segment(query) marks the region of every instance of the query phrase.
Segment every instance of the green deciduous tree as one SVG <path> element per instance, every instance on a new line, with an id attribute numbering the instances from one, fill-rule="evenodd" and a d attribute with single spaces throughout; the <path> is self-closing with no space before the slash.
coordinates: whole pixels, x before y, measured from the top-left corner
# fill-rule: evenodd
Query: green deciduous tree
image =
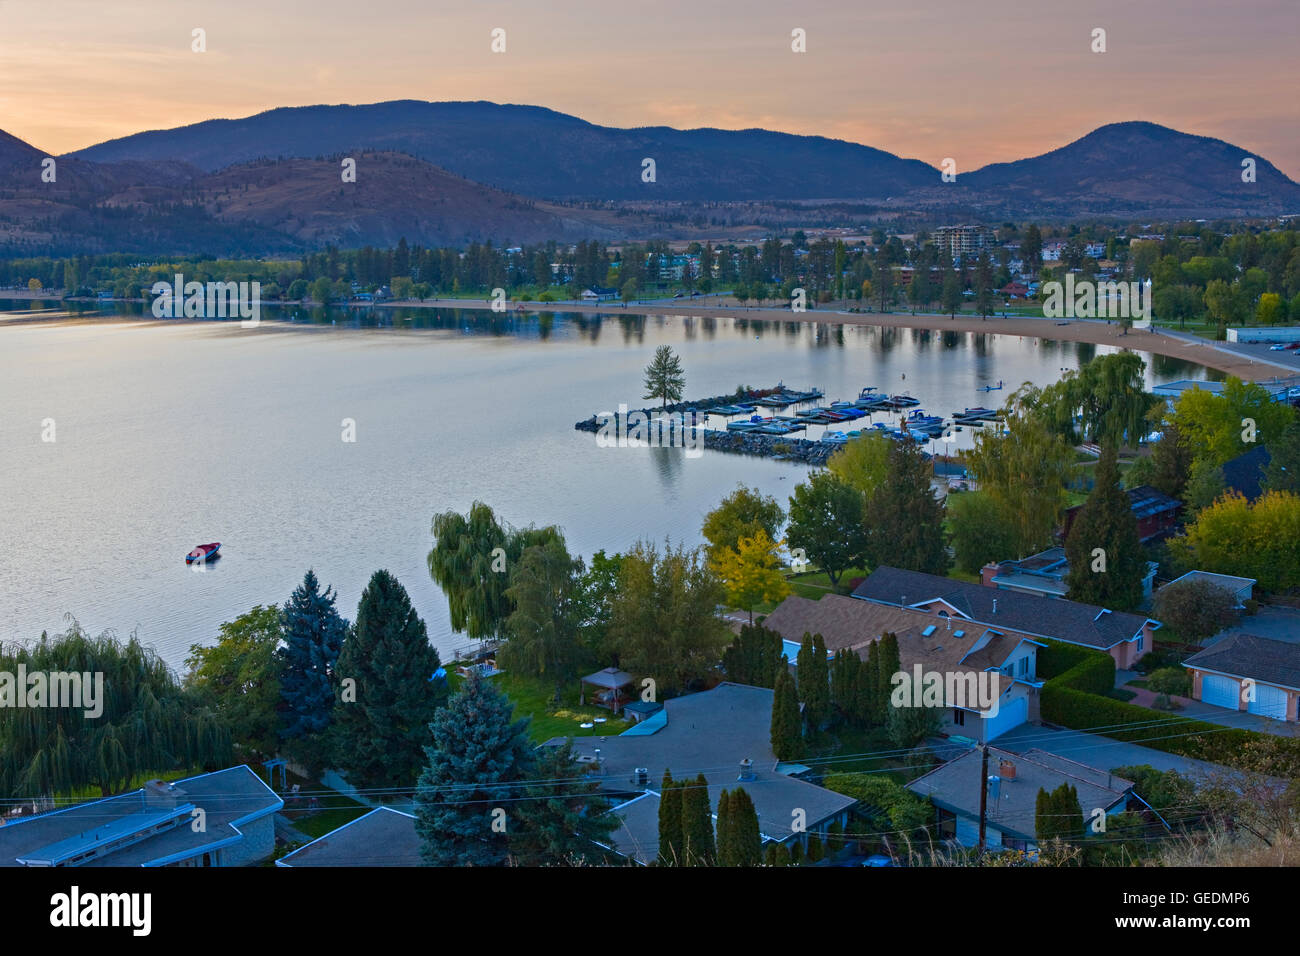
<path id="1" fill-rule="evenodd" d="M 583 562 L 570 556 L 561 538 L 524 549 L 504 596 L 515 606 L 505 624 L 510 637 L 498 653 L 503 668 L 550 680 L 555 684 L 557 700 L 563 683 L 574 675 L 580 651 L 578 632 L 582 611 L 580 592 Z"/>
<path id="2" fill-rule="evenodd" d="M 827 469 L 834 475 L 863 494 L 864 499 L 874 491 L 877 486 L 883 483 L 887 475 L 890 452 L 894 444 L 892 440 L 877 431 L 871 431 L 858 437 L 851 439 L 838 449 L 827 462 Z"/>
<path id="3" fill-rule="evenodd" d="M 980 491 L 1001 505 L 1017 544 L 1011 556 L 1020 557 L 1036 552 L 1049 545 L 1068 500 L 1065 489 L 1074 467 L 1074 455 L 1068 444 L 1031 412 L 1032 390 L 1023 390 L 1014 394 L 1006 407 L 1006 431 L 984 429 L 975 437 L 973 450 L 968 453 L 969 469 L 978 482 Z"/>
<path id="4" fill-rule="evenodd" d="M 185 683 L 205 706 L 220 714 L 229 728 L 233 741 L 257 755 L 275 755 L 279 744 L 280 716 L 278 712 L 281 693 L 276 651 L 283 637 L 280 608 L 259 606 L 232 621 L 221 624 L 218 643 L 212 646 L 192 645 L 186 663 L 189 670 Z"/>
<path id="5" fill-rule="evenodd" d="M 1042 389 L 1034 398 L 1034 414 L 1071 444 L 1084 440 L 1106 443 L 1135 445 L 1150 429 L 1146 427 L 1148 414 L 1161 400 L 1145 390 L 1145 362 L 1136 354 L 1128 351 L 1094 358 L 1076 371 L 1068 371 L 1056 382 Z"/>
<path id="6" fill-rule="evenodd" d="M 810 474 L 808 481 L 797 485 L 790 500 L 787 546 L 792 552 L 801 551 L 806 559 L 825 572 L 832 584 L 837 584 L 843 571 L 862 565 L 867 544 L 867 534 L 863 523 L 864 503 L 862 493 L 827 470 Z"/>
<path id="7" fill-rule="evenodd" d="M 1203 579 L 1182 579 L 1162 587 L 1155 595 L 1154 606 L 1156 616 L 1178 634 L 1181 639 L 1189 643 L 1198 643 L 1214 635 L 1237 620 L 1236 597 L 1230 590 Z"/>
<path id="8" fill-rule="evenodd" d="M 1152 469 L 1148 484 L 1170 497 L 1181 498 L 1190 478 L 1193 459 L 1192 452 L 1175 422 L 1167 421 L 1161 430 L 1161 438 L 1152 445 L 1151 457 Z"/>
<path id="9" fill-rule="evenodd" d="M 1176 403 L 1172 417 L 1197 463 L 1206 462 L 1219 465 L 1261 444 L 1266 445 L 1281 437 L 1296 419 L 1294 410 L 1287 404 L 1273 401 L 1272 395 L 1261 386 L 1229 377 L 1220 396 L 1198 387 L 1184 391 Z"/>
<path id="10" fill-rule="evenodd" d="M 699 550 L 667 545 L 662 553 L 652 544 L 640 541 L 622 558 L 617 587 L 610 598 L 609 644 L 619 656 L 621 666 L 638 676 L 656 680 L 660 692 L 678 690 L 706 675 L 719 659 L 729 641 L 730 631 L 715 610 L 725 597 L 722 585 L 704 563 Z"/>
<path id="11" fill-rule="evenodd" d="M 951 529 L 951 540 L 957 568 L 968 574 L 978 574 L 986 564 L 1016 556 L 1018 546 L 1011 518 L 997 499 L 981 492 L 968 492 L 949 496 L 945 501 Z"/>
<path id="12" fill-rule="evenodd" d="M 1271 460 L 1265 470 L 1263 485 L 1266 490 L 1295 493 L 1300 493 L 1300 423 L 1292 423 L 1276 438 L 1267 445 Z"/>
<path id="13" fill-rule="evenodd" d="M 1300 563 L 1296 559 L 1296 542 L 1300 540 L 1300 496 L 1285 492 L 1267 492 L 1252 505 L 1241 494 L 1229 493 L 1201 511 L 1182 536 L 1169 541 L 1171 551 L 1184 567 L 1256 579 L 1261 590 L 1276 592 L 1300 585 Z"/>
<path id="14" fill-rule="evenodd" d="M 725 549 L 735 549 L 741 537 L 751 537 L 760 531 L 764 532 L 770 540 L 776 541 L 785 518 L 784 512 L 775 498 L 763 495 L 758 491 L 741 484 L 706 516 L 701 532 L 708 543 L 708 551 L 711 558 Z"/>

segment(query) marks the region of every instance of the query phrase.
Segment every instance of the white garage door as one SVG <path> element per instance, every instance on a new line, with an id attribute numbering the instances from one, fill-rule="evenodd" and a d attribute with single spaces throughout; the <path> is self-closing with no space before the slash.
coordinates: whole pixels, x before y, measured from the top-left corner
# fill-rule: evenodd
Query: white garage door
<path id="1" fill-rule="evenodd" d="M 1002 701 L 997 716 L 989 718 L 980 718 L 985 721 L 985 742 L 988 742 L 1024 723 L 1027 718 L 1027 698 L 1019 697 L 1009 701 Z"/>
<path id="2" fill-rule="evenodd" d="M 1285 691 L 1280 688 L 1262 684 L 1257 684 L 1255 688 L 1255 700 L 1248 703 L 1248 709 L 1250 713 L 1281 720 L 1286 720 L 1287 704 L 1287 696 Z"/>
<path id="3" fill-rule="evenodd" d="M 1238 702 L 1240 694 L 1240 683 L 1234 679 L 1217 675 L 1204 674 L 1202 678 L 1201 693 L 1201 700 L 1205 703 L 1231 709 L 1238 709 Z"/>

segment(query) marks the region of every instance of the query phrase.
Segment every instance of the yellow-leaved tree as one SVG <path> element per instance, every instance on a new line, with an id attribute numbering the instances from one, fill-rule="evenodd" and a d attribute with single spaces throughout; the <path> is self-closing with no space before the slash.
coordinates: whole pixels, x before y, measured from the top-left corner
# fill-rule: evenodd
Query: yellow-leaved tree
<path id="1" fill-rule="evenodd" d="M 728 602 L 749 612 L 751 625 L 753 621 L 753 608 L 758 604 L 780 602 L 790 591 L 790 586 L 781 572 L 778 554 L 779 544 L 773 541 L 766 532 L 760 529 L 752 535 L 740 537 L 735 548 L 719 548 L 711 561 L 712 570 L 724 584 Z"/>
<path id="2" fill-rule="evenodd" d="M 1276 592 L 1300 585 L 1300 496 L 1287 492 L 1268 492 L 1252 504 L 1238 493 L 1226 494 L 1198 514 L 1196 521 L 1187 527 L 1185 535 L 1170 541 L 1170 548 L 1176 559 L 1188 568 L 1254 578 L 1262 590 Z"/>

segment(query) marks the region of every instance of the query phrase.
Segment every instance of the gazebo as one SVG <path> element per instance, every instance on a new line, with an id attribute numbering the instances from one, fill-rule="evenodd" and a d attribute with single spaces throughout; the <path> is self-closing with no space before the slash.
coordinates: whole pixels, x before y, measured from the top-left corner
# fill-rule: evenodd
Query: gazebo
<path id="1" fill-rule="evenodd" d="M 591 703 L 595 706 L 607 707 L 617 715 L 624 702 L 631 699 L 631 694 L 620 693 L 623 689 L 631 686 L 634 682 L 631 675 L 616 668 L 610 667 L 581 678 L 580 703 L 586 704 L 586 694 L 588 685 L 596 689 L 592 696 Z"/>

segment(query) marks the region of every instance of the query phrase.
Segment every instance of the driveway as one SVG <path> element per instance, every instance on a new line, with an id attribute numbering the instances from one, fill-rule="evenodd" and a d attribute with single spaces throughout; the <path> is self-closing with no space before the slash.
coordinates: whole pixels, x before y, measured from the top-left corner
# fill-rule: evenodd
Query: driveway
<path id="1" fill-rule="evenodd" d="M 996 738 L 994 742 L 995 746 L 1018 753 L 1037 748 L 1096 768 L 1109 771 L 1121 766 L 1149 765 L 1159 770 L 1174 770 L 1194 779 L 1200 779 L 1210 774 L 1224 772 L 1227 768 L 1208 762 L 1184 757 L 1143 746 L 1076 730 L 1060 730 L 1024 724 Z M 1152 730 L 1152 736 L 1159 734 L 1159 730 Z"/>
<path id="2" fill-rule="evenodd" d="M 1196 719 L 1228 727 L 1245 729 L 1277 736 L 1297 736 L 1300 732 L 1300 723 L 1278 720 L 1244 711 L 1228 709 L 1185 697 L 1175 696 L 1170 698 L 1182 706 L 1178 711 L 1157 710 L 1152 706 L 1158 695 L 1146 688 L 1126 688 L 1137 695 L 1129 703 L 1152 709 L 1155 714 L 1172 714 Z"/>
<path id="3" fill-rule="evenodd" d="M 1300 610 L 1286 607 L 1272 606 L 1261 606 L 1255 615 L 1241 617 L 1237 623 L 1205 641 L 1202 646 L 1209 647 L 1232 633 L 1241 632 L 1284 642 L 1300 644 Z"/>

